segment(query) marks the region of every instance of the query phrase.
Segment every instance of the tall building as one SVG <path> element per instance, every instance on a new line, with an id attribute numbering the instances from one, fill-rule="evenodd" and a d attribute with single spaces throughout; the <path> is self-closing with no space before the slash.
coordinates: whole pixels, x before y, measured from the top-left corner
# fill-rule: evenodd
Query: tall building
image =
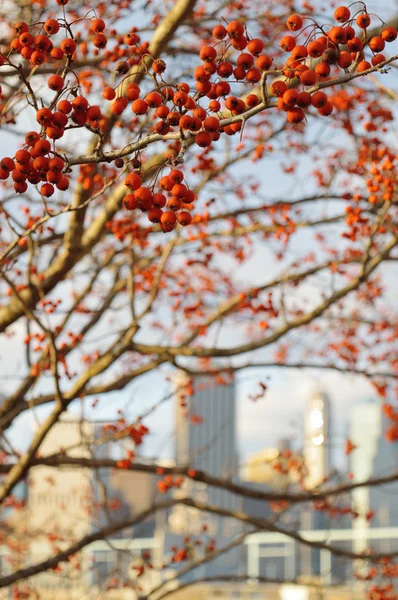
<path id="1" fill-rule="evenodd" d="M 202 470 L 216 477 L 237 479 L 238 464 L 236 424 L 236 408 L 235 385 L 233 380 L 227 385 L 216 385 L 210 378 L 200 378 L 191 383 L 185 372 L 179 371 L 174 380 L 176 423 L 176 465 L 189 465 L 192 469 Z M 176 506 L 169 515 L 170 533 L 178 536 L 199 534 L 202 526 L 206 525 L 209 535 L 217 540 L 217 547 L 221 547 L 242 529 L 236 520 L 203 513 L 193 508 L 181 506 Z M 186 480 L 182 489 L 176 493 L 188 494 L 200 501 L 230 510 L 240 509 L 240 498 L 227 491 L 198 482 Z M 231 551 L 203 566 L 199 575 L 210 576 L 220 573 L 236 572 L 239 559 L 238 551 Z"/>
<path id="2" fill-rule="evenodd" d="M 308 400 L 305 412 L 304 433 L 304 458 L 307 470 L 307 475 L 305 483 L 308 488 L 312 488 L 321 484 L 328 475 L 330 471 L 330 402 L 326 394 L 316 387 L 311 394 Z"/>
<path id="3" fill-rule="evenodd" d="M 33 563 L 54 553 L 51 537 L 57 536 L 57 547 L 68 544 L 111 523 L 131 518 L 151 505 L 156 497 L 156 475 L 122 470 L 78 468 L 71 466 L 53 468 L 38 465 L 30 471 L 25 521 L 36 534 L 29 549 Z M 82 554 L 83 567 L 80 573 L 76 573 L 72 564 L 66 563 L 61 574 L 50 571 L 38 575 L 35 580 L 42 598 L 54 597 L 54 590 L 70 600 L 83 597 L 89 589 L 101 590 L 111 575 L 117 573 L 121 578 L 128 577 L 134 558 L 140 555 L 141 549 L 157 548 L 159 559 L 163 552 L 161 532 L 156 529 L 155 516 L 133 527 L 127 528 L 112 536 L 110 546 L 106 542 L 89 545 Z M 107 435 L 103 428 L 104 423 L 64 418 L 53 427 L 44 441 L 41 450 L 42 457 L 65 450 L 69 456 L 104 458 L 114 456 L 115 443 L 105 442 Z"/>
<path id="4" fill-rule="evenodd" d="M 233 381 L 227 385 L 215 385 L 208 379 L 200 379 L 194 382 L 194 395 L 187 396 L 185 390 L 185 386 L 189 381 L 184 373 L 179 373 L 175 380 L 176 392 L 176 462 L 180 465 L 188 465 L 194 469 L 205 471 L 213 476 L 228 477 L 236 476 L 238 463 L 237 456 L 236 411 L 235 386 Z M 208 501 L 214 504 L 228 504 L 229 493 L 215 488 L 208 491 Z"/>
<path id="5" fill-rule="evenodd" d="M 398 462 L 398 449 L 396 444 L 392 444 L 385 439 L 384 433 L 389 423 L 387 419 L 383 414 L 381 404 L 377 398 L 356 404 L 352 409 L 350 417 L 350 430 L 349 435 L 351 442 L 357 446 L 350 456 L 350 469 L 354 477 L 354 481 L 363 481 L 369 478 L 387 474 L 395 470 Z M 360 513 L 360 517 L 354 520 L 353 527 L 356 531 L 355 550 L 359 552 L 365 549 L 368 545 L 366 533 L 369 527 L 389 527 L 398 526 L 398 505 L 397 501 L 398 489 L 398 482 L 387 486 L 380 486 L 368 488 L 364 487 L 353 490 L 352 495 L 353 508 Z M 365 515 L 370 511 L 374 511 L 374 517 L 369 521 Z M 389 547 L 384 547 L 382 551 L 390 551 Z"/>
<path id="6" fill-rule="evenodd" d="M 304 417 L 304 435 L 303 454 L 306 470 L 304 482 L 307 489 L 312 489 L 322 484 L 330 473 L 330 402 L 328 396 L 316 385 L 310 394 L 306 405 Z M 304 576 L 319 575 L 321 568 L 321 557 L 318 550 L 302 546 L 299 553 L 300 573 Z M 317 530 L 326 528 L 328 524 L 328 519 L 325 513 L 314 510 L 312 506 L 303 506 L 300 511 L 300 524 L 302 529 Z"/>

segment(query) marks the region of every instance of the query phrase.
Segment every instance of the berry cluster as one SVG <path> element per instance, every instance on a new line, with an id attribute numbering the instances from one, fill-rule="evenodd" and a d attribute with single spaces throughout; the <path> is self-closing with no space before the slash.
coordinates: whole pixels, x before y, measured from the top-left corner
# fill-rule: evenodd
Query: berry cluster
<path id="1" fill-rule="evenodd" d="M 6 157 L 0 163 L 0 179 L 13 178 L 15 193 L 25 193 L 29 184 L 36 185 L 42 182 L 39 191 L 43 197 L 50 197 L 57 190 L 67 190 L 70 165 L 56 150 L 55 143 L 62 138 L 67 130 L 83 127 L 99 135 L 102 140 L 97 162 L 104 160 L 105 133 L 110 118 L 126 119 L 125 110 L 131 104 L 130 130 L 147 128 L 149 134 L 155 133 L 167 142 L 169 134 L 178 134 L 174 153 L 169 162 L 171 171 L 158 178 L 164 166 L 160 168 L 150 187 L 142 185 L 146 176 L 137 151 L 133 159 L 128 159 L 126 168 L 134 167 L 124 180 L 128 191 L 122 205 L 128 210 L 138 209 L 147 214 L 150 223 L 159 223 L 164 232 L 172 231 L 177 225 L 187 226 L 192 222 L 191 212 L 195 205 L 196 194 L 189 188 L 181 169 L 171 167 L 184 162 L 184 155 L 189 143 L 194 143 L 206 153 L 224 134 L 231 136 L 242 130 L 246 120 L 262 110 L 275 107 L 285 114 L 289 123 L 298 124 L 305 120 L 308 109 L 315 108 L 319 115 L 328 117 L 333 111 L 333 104 L 322 87 L 329 87 L 340 74 L 350 77 L 385 64 L 384 46 L 398 37 L 394 27 L 382 27 L 377 35 L 368 36 L 371 19 L 364 5 L 354 15 L 348 7 L 338 7 L 333 15 L 337 24 L 329 28 L 318 24 L 313 18 L 293 14 L 287 19 L 286 26 L 291 33 L 280 38 L 280 50 L 290 54 L 282 64 L 274 64 L 280 59 L 265 52 L 266 42 L 259 38 L 252 38 L 243 23 L 237 20 L 215 26 L 212 31 L 213 43 L 208 42 L 198 52 L 201 63 L 193 71 L 194 85 L 183 82 L 170 86 L 164 79 L 166 63 L 149 55 L 147 42 L 142 43 L 135 27 L 127 35 L 116 37 L 115 53 L 126 58 L 116 65 L 115 72 L 122 79 L 115 87 L 107 86 L 103 89 L 102 98 L 110 103 L 105 112 L 97 105 L 92 105 L 83 93 L 81 84 L 70 84 L 67 77 L 78 52 L 71 25 L 64 19 L 49 19 L 43 23 L 30 26 L 23 22 L 15 24 L 16 37 L 12 40 L 8 57 L 0 55 L 0 65 L 8 64 L 18 70 L 28 89 L 30 102 L 36 108 L 36 120 L 41 129 L 26 135 L 24 148 L 18 151 L 14 158 Z M 11 60 L 16 53 L 35 68 L 46 62 L 60 61 L 60 70 L 49 77 L 47 85 L 55 95 L 46 107 L 43 98 L 39 101 L 20 69 Z M 98 17 L 90 21 L 89 37 L 96 53 L 103 51 L 108 44 L 105 22 Z M 246 96 L 233 95 L 233 88 L 238 82 L 257 87 Z M 277 100 L 275 105 L 268 96 L 267 76 L 277 76 L 270 86 L 270 94 Z M 54 37 L 62 30 L 68 35 L 56 46 Z M 121 151 L 115 159 L 115 167 L 125 167 Z M 68 0 L 56 0 L 63 7 Z"/>
<path id="2" fill-rule="evenodd" d="M 362 73 L 385 62 L 387 57 L 382 53 L 387 42 L 393 42 L 397 37 L 397 30 L 393 27 L 383 27 L 378 35 L 367 38 L 367 29 L 371 23 L 371 18 L 364 8 L 353 17 L 349 8 L 341 6 L 334 11 L 334 18 L 339 24 L 326 31 L 309 17 L 310 25 L 304 28 L 304 19 L 298 15 L 291 15 L 287 21 L 287 28 L 293 32 L 300 32 L 305 35 L 306 41 L 302 44 L 298 43 L 298 35 L 286 35 L 279 41 L 282 51 L 290 53 L 283 70 L 285 81 L 276 81 L 271 87 L 272 94 L 278 98 L 278 108 L 286 112 L 288 121 L 294 123 L 299 123 L 305 119 L 304 109 L 313 106 L 321 116 L 329 116 L 333 110 L 333 105 L 324 91 L 314 89 L 320 83 L 338 75 L 341 70 L 345 72 L 349 69 L 353 72 Z M 288 87 L 297 77 L 304 88 L 313 88 L 308 91 Z M 366 58 L 365 53 L 368 48 L 371 52 L 370 62 Z M 360 32 L 355 31 L 355 24 Z"/>
<path id="3" fill-rule="evenodd" d="M 54 186 L 60 190 L 67 190 L 69 186 L 69 180 L 62 172 L 65 164 L 63 159 L 58 156 L 50 155 L 51 149 L 51 144 L 47 139 L 43 139 L 35 132 L 28 132 L 25 138 L 27 149 L 21 149 L 16 152 L 14 159 L 10 157 L 5 157 L 0 160 L 0 179 L 5 180 L 11 175 L 14 185 L 14 190 L 18 193 L 24 193 L 28 188 L 28 182 L 34 185 L 44 182 L 40 188 L 40 193 L 45 197 L 49 197 L 53 195 L 55 190 Z"/>
<path id="4" fill-rule="evenodd" d="M 176 488 L 180 488 L 184 482 L 184 478 L 180 476 L 174 477 L 171 475 L 165 475 L 163 479 L 157 482 L 157 487 L 159 492 L 163 494 L 168 492 L 169 489 Z"/>

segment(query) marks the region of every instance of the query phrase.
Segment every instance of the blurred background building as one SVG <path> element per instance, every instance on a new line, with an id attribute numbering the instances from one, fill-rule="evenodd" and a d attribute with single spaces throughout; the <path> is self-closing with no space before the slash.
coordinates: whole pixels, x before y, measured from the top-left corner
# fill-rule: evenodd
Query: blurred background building
<path id="1" fill-rule="evenodd" d="M 281 439 L 277 442 L 276 447 L 266 448 L 248 457 L 244 462 L 240 471 L 240 477 L 242 481 L 247 482 L 258 483 L 267 485 L 276 490 L 280 490 L 298 481 L 298 476 L 297 472 L 289 467 L 292 460 L 302 462 L 302 454 L 292 452 L 290 440 L 286 439 Z"/>
<path id="2" fill-rule="evenodd" d="M 188 465 L 193 469 L 206 471 L 215 477 L 228 478 L 261 491 L 282 491 L 333 485 L 339 482 L 332 464 L 331 411 L 330 402 L 321 389 L 314 388 L 308 399 L 303 419 L 303 440 L 301 448 L 293 447 L 290 441 L 285 439 L 252 455 L 239 467 L 237 447 L 235 381 L 214 387 L 206 378 L 193 383 L 182 373 L 174 383 L 176 424 L 175 457 L 164 464 Z M 35 535 L 26 554 L 20 553 L 20 567 L 27 560 L 37 562 L 76 539 L 117 521 L 128 520 L 158 499 L 157 475 L 122 470 L 34 467 L 27 482 L 15 488 L 15 494 L 27 508 L 13 513 L 6 507 L 1 514 L 11 523 L 30 523 L 25 535 L 34 531 Z M 84 550 L 79 570 L 73 562 L 62 564 L 62 574 L 50 571 L 36 576 L 35 583 L 41 590 L 41 598 L 53 598 L 56 589 L 58 598 L 73 600 L 106 588 L 111 581 L 133 580 L 143 550 L 150 552 L 154 566 L 169 565 L 166 569 L 155 570 L 140 584 L 148 590 L 180 571 L 181 565 L 171 563 L 172 547 L 181 545 L 183 537 L 214 541 L 216 548 L 221 548 L 247 531 L 238 520 L 203 513 L 193 508 L 177 506 L 172 509 L 93 544 Z M 266 588 L 270 598 L 285 600 L 314 598 L 307 583 L 343 585 L 338 595 L 329 597 L 347 597 L 344 587 L 349 581 L 354 599 L 352 563 L 331 556 L 329 551 L 310 549 L 278 533 L 265 531 L 248 535 L 243 544 L 185 575 L 183 581 L 219 576 L 249 575 L 249 583 L 203 585 L 189 597 L 206 598 L 264 598 L 265 589 L 259 581 L 262 577 L 300 581 L 302 586 Z M 281 506 L 278 523 L 314 541 L 325 540 L 342 548 L 359 552 L 372 546 L 378 552 L 398 551 L 398 482 L 379 488 L 361 488 L 336 499 L 336 506 L 352 507 L 360 516 L 355 519 L 305 504 L 298 504 L 285 512 Z M 347 458 L 347 468 L 357 481 L 393 472 L 398 464 L 398 447 L 385 440 L 384 432 L 388 423 L 377 400 L 372 399 L 354 405 L 349 415 L 348 435 L 355 448 Z M 50 431 L 41 450 L 43 456 L 65 451 L 71 456 L 85 456 L 95 458 L 116 458 L 129 450 L 137 452 L 130 439 L 121 441 L 122 446 L 107 442 L 104 423 L 64 418 Z M 239 510 L 258 518 L 276 518 L 279 509 L 267 502 L 241 496 L 187 479 L 181 489 L 171 490 L 174 495 L 189 495 L 206 503 L 235 511 Z M 113 598 L 110 584 L 108 596 Z M 3 572 L 7 567 L 3 557 Z"/>
<path id="3" fill-rule="evenodd" d="M 350 455 L 350 469 L 355 481 L 360 481 L 389 474 L 397 469 L 398 461 L 398 446 L 386 440 L 384 433 L 390 424 L 382 409 L 381 403 L 376 399 L 369 399 L 359 403 L 352 408 L 350 416 L 350 441 L 357 446 Z M 398 526 L 398 481 L 387 486 L 381 486 L 355 489 L 352 493 L 352 499 L 353 507 L 360 515 L 352 524 L 355 534 L 354 546 L 356 551 L 361 552 L 367 545 L 367 529 L 372 528 L 386 528 Z M 381 552 L 392 552 L 391 539 L 376 543 L 375 548 Z"/>
<path id="4" fill-rule="evenodd" d="M 236 393 L 234 380 L 218 386 L 210 378 L 199 378 L 192 383 L 186 373 L 179 371 L 174 381 L 175 391 L 176 434 L 175 455 L 177 465 L 189 465 L 192 469 L 206 472 L 215 477 L 238 480 L 238 461 L 236 415 Z M 236 520 L 202 512 L 194 508 L 176 505 L 170 513 L 168 520 L 168 533 L 165 544 L 174 545 L 177 541 L 178 537 L 185 534 L 198 535 L 205 527 L 210 538 L 216 540 L 217 547 L 221 547 L 242 530 L 242 525 Z M 186 480 L 182 489 L 175 493 L 190 496 L 205 503 L 234 511 L 241 507 L 241 499 L 230 492 L 198 482 Z M 235 572 L 239 562 L 240 550 L 234 549 L 209 562 L 188 577 L 211 577 L 220 572 L 227 573 Z"/>
<path id="5" fill-rule="evenodd" d="M 156 492 L 156 475 L 123 470 L 79 468 L 68 466 L 54 468 L 39 466 L 31 469 L 27 488 L 26 509 L 14 515 L 25 524 L 26 536 L 32 536 L 28 555 L 24 558 L 35 563 L 45 559 L 64 547 L 69 547 L 71 542 L 118 521 L 127 521 L 154 503 Z M 85 548 L 81 555 L 81 565 L 76 569 L 76 561 L 62 563 L 62 572 L 49 570 L 36 576 L 34 583 L 40 590 L 40 598 L 66 598 L 71 600 L 82 597 L 89 589 L 93 591 L 103 589 L 115 578 L 122 582 L 134 576 L 134 562 L 140 560 L 142 550 L 147 550 L 152 553 L 155 566 L 160 566 L 163 553 L 163 538 L 154 516 L 133 527 L 127 527 L 111 536 L 111 541 L 99 541 Z M 104 422 L 62 418 L 50 431 L 41 448 L 41 456 L 48 456 L 64 450 L 70 455 L 96 459 L 105 458 L 118 458 L 127 448 L 134 449 L 130 439 L 123 440 L 116 445 L 105 440 L 110 437 L 104 429 Z M 160 582 L 160 573 L 154 569 L 149 587 Z"/>
<path id="6" fill-rule="evenodd" d="M 306 488 L 311 489 L 323 483 L 330 473 L 331 468 L 330 459 L 330 402 L 328 397 L 322 390 L 315 388 L 308 399 L 305 411 L 304 422 L 304 446 L 303 450 L 307 473 L 305 480 Z"/>

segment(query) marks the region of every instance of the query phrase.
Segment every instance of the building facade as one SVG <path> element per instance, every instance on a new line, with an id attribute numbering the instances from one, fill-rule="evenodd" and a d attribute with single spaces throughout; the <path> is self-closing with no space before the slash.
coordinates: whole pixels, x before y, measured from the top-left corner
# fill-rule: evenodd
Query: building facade
<path id="1" fill-rule="evenodd" d="M 32 469 L 29 476 L 27 500 L 24 519 L 34 534 L 25 559 L 28 564 L 43 560 L 77 540 L 112 523 L 130 519 L 151 505 L 155 501 L 157 476 L 152 474 L 106 469 L 75 468 L 71 466 L 53 468 L 39 466 Z M 73 561 L 62 564 L 62 571 L 56 572 L 50 570 L 36 576 L 32 582 L 40 591 L 40 598 L 54 598 L 55 590 L 58 597 L 72 600 L 90 592 L 94 597 L 117 580 L 121 582 L 134 579 L 134 562 L 139 561 L 143 549 L 153 553 L 155 565 L 161 565 L 163 554 L 163 536 L 159 535 L 154 517 L 132 527 L 124 528 L 121 532 L 113 534 L 109 543 L 101 540 L 85 548 L 79 556 L 79 565 Z M 115 443 L 106 442 L 105 423 L 63 418 L 51 429 L 41 448 L 41 455 L 46 456 L 65 450 L 69 456 L 100 458 L 114 457 Z M 150 588 L 161 580 L 159 571 L 153 570 Z"/>
<path id="2" fill-rule="evenodd" d="M 355 405 L 352 409 L 350 419 L 350 441 L 357 446 L 350 456 L 350 469 L 355 481 L 363 481 L 370 478 L 385 475 L 396 470 L 398 462 L 398 446 L 385 439 L 384 435 L 389 423 L 383 412 L 380 400 L 376 399 L 371 399 Z M 372 528 L 390 528 L 398 526 L 398 481 L 387 486 L 362 487 L 352 491 L 352 507 L 359 513 L 359 517 L 352 523 L 356 533 L 355 551 L 363 551 L 367 546 L 367 529 Z M 398 547 L 389 539 L 376 545 L 380 552 L 391 552 Z M 370 520 L 371 513 L 375 513 Z"/>
<path id="3" fill-rule="evenodd" d="M 328 476 L 330 472 L 330 401 L 327 395 L 321 389 L 315 388 L 308 399 L 305 411 L 304 424 L 304 458 L 307 470 L 306 487 L 310 489 L 320 485 Z"/>
<path id="4" fill-rule="evenodd" d="M 179 372 L 174 380 L 176 421 L 176 465 L 188 465 L 193 469 L 205 471 L 215 477 L 238 479 L 238 462 L 236 420 L 236 394 L 234 380 L 225 385 L 216 385 L 210 379 L 201 378 L 192 383 L 184 372 Z M 236 520 L 209 514 L 204 514 L 194 508 L 178 506 L 171 511 L 168 519 L 170 542 L 165 542 L 172 544 L 175 536 L 180 536 L 184 534 L 198 535 L 205 525 L 209 536 L 217 540 L 217 548 L 227 543 L 242 529 Z M 240 498 L 227 491 L 201 483 L 188 480 L 184 484 L 183 489 L 177 493 L 187 494 L 207 504 L 234 511 L 241 507 Z M 201 575 L 212 576 L 221 572 L 232 572 L 236 570 L 239 559 L 239 550 L 234 550 L 203 566 L 201 571 Z M 190 394 L 186 393 L 187 387 L 191 388 Z M 200 575 L 198 570 L 195 575 Z"/>

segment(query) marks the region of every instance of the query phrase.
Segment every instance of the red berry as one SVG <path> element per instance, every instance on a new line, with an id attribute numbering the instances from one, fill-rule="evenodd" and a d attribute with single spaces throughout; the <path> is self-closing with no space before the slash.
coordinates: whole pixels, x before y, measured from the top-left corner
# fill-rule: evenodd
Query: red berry
<path id="1" fill-rule="evenodd" d="M 59 75 L 51 75 L 48 80 L 48 86 L 51 90 L 55 91 L 59 91 L 63 89 L 64 83 L 64 79 Z"/>
<path id="2" fill-rule="evenodd" d="M 107 100 L 112 100 L 115 98 L 116 94 L 113 88 L 111 87 L 105 87 L 102 94 L 103 98 Z"/>
<path id="3" fill-rule="evenodd" d="M 159 223 L 161 222 L 161 218 L 163 214 L 162 210 L 160 208 L 154 207 L 155 208 L 151 208 L 148 212 L 148 220 L 153 223 Z"/>
<path id="4" fill-rule="evenodd" d="M 66 191 L 69 187 L 69 182 L 68 178 L 64 175 L 63 175 L 60 180 L 56 185 L 57 189 L 61 190 L 62 191 Z"/>
<path id="5" fill-rule="evenodd" d="M 378 53 L 383 51 L 385 47 L 385 40 L 380 36 L 375 36 L 369 40 L 369 45 L 370 48 L 373 52 Z"/>
<path id="6" fill-rule="evenodd" d="M 287 113 L 287 117 L 288 121 L 294 124 L 300 123 L 300 122 L 304 120 L 305 116 L 305 114 L 301 108 L 297 107 L 290 109 Z"/>
<path id="7" fill-rule="evenodd" d="M 214 61 L 217 56 L 217 52 L 215 48 L 211 46 L 204 46 L 200 51 L 199 55 L 201 59 L 202 60 L 206 62 L 210 62 Z"/>
<path id="8" fill-rule="evenodd" d="M 148 106 L 152 108 L 156 108 L 160 106 L 161 105 L 163 100 L 160 94 L 156 92 L 151 92 L 145 97 L 145 101 Z"/>
<path id="9" fill-rule="evenodd" d="M 281 39 L 279 44 L 282 50 L 286 52 L 291 52 L 296 45 L 296 41 L 294 37 L 292 36 L 287 35 L 282 38 Z"/>
<path id="10" fill-rule="evenodd" d="M 101 33 L 104 31 L 106 26 L 104 21 L 102 19 L 96 18 L 98 19 L 94 19 L 91 23 L 91 31 L 96 34 Z"/>
<path id="11" fill-rule="evenodd" d="M 19 150 L 15 153 L 15 160 L 19 163 L 24 165 L 28 164 L 31 158 L 31 157 L 30 153 L 26 150 L 21 150 L 23 149 Z"/>
<path id="12" fill-rule="evenodd" d="M 397 38 L 398 34 L 397 29 L 393 27 L 387 27 L 381 31 L 381 37 L 387 42 L 391 42 L 395 40 Z"/>
<path id="13" fill-rule="evenodd" d="M 63 51 L 65 55 L 71 55 L 75 52 L 76 48 L 76 44 L 74 40 L 69 38 L 66 38 L 61 42 L 60 47 L 62 51 Z"/>
<path id="14" fill-rule="evenodd" d="M 339 22 L 340 23 L 344 23 L 350 19 L 351 14 L 349 8 L 342 6 L 339 7 L 335 9 L 334 16 L 335 20 Z"/>
<path id="15" fill-rule="evenodd" d="M 120 97 L 113 102 L 111 106 L 111 112 L 114 114 L 120 115 L 125 109 L 127 107 L 128 103 L 127 99 L 124 97 Z M 145 103 L 144 101 L 145 106 L 147 106 Z"/>
<path id="16" fill-rule="evenodd" d="M 44 29 L 49 36 L 56 34 L 60 30 L 60 26 L 57 20 L 53 19 L 49 19 L 45 22 L 44 27 Z"/>
<path id="17" fill-rule="evenodd" d="M 69 114 L 72 110 L 72 104 L 67 100 L 62 100 L 58 102 L 57 107 L 58 111 L 64 113 L 65 115 Z"/>
<path id="18" fill-rule="evenodd" d="M 366 13 L 362 13 L 364 14 L 360 14 L 356 19 L 356 23 L 358 27 L 362 29 L 366 29 L 370 24 L 371 20 L 369 15 Z"/>
<path id="19" fill-rule="evenodd" d="M 212 142 L 212 138 L 209 132 L 204 131 L 199 133 L 196 136 L 195 141 L 197 145 L 204 148 L 210 146 Z"/>
<path id="20" fill-rule="evenodd" d="M 178 169 L 173 169 L 169 174 L 168 176 L 170 180 L 173 184 L 179 183 L 183 183 L 182 182 L 184 178 L 184 175 L 182 171 Z"/>
<path id="21" fill-rule="evenodd" d="M 312 101 L 311 99 L 312 105 L 316 108 L 321 108 L 326 105 L 327 101 L 328 103 L 328 98 L 326 94 L 325 93 L 321 91 L 316 91 L 312 96 Z"/>
<path id="22" fill-rule="evenodd" d="M 311 86 L 315 85 L 317 78 L 315 71 L 308 70 L 301 73 L 300 78 L 301 83 L 305 86 Z"/>
<path id="23" fill-rule="evenodd" d="M 77 112 L 85 112 L 87 109 L 89 105 L 88 101 L 85 97 L 81 96 L 78 96 L 73 99 L 71 104 L 72 104 L 73 109 Z"/>
<path id="24" fill-rule="evenodd" d="M 144 100 L 140 99 L 136 99 L 132 104 L 132 110 L 135 114 L 139 115 L 143 115 L 147 113 L 148 107 L 147 103 Z"/>
<path id="25" fill-rule="evenodd" d="M 357 68 L 357 72 L 360 73 L 366 71 L 372 67 L 371 63 L 365 60 L 363 60 L 358 64 Z"/>
<path id="26" fill-rule="evenodd" d="M 130 190 L 134 191 L 140 188 L 142 184 L 142 180 L 139 174 L 132 172 L 134 173 L 131 173 L 125 178 L 124 183 Z"/>
<path id="27" fill-rule="evenodd" d="M 44 156 L 49 153 L 51 149 L 51 145 L 49 141 L 44 139 L 36 142 L 34 146 L 34 150 L 37 156 L 38 155 Z"/>
<path id="28" fill-rule="evenodd" d="M 269 70 L 272 64 L 272 59 L 268 55 L 262 54 L 257 57 L 256 62 L 256 67 L 262 71 L 266 71 Z"/>
<path id="29" fill-rule="evenodd" d="M 54 187 L 53 185 L 49 183 L 46 183 L 40 187 L 40 192 L 43 196 L 48 197 L 52 196 L 54 192 Z"/>
<path id="30" fill-rule="evenodd" d="M 253 38 L 248 44 L 247 47 L 247 51 L 256 56 L 260 55 L 264 48 L 264 43 L 261 39 L 257 38 Z"/>
<path id="31" fill-rule="evenodd" d="M 227 29 L 222 25 L 218 25 L 214 27 L 212 32 L 213 36 L 214 37 L 218 40 L 221 40 L 225 38 L 227 34 Z"/>
<path id="32" fill-rule="evenodd" d="M 227 32 L 230 38 L 239 38 L 243 36 L 245 31 L 244 24 L 238 21 L 231 21 L 228 26 L 227 28 Z"/>
<path id="33" fill-rule="evenodd" d="M 107 43 L 107 38 L 104 34 L 100 33 L 98 34 L 96 34 L 93 39 L 93 45 L 97 48 L 102 49 L 106 47 Z"/>
<path id="34" fill-rule="evenodd" d="M 278 80 L 271 84 L 271 94 L 277 97 L 281 97 L 287 89 L 287 85 L 282 81 Z"/>
<path id="35" fill-rule="evenodd" d="M 203 123 L 205 130 L 211 133 L 218 131 L 219 127 L 219 119 L 215 117 L 207 117 L 204 121 Z"/>
<path id="36" fill-rule="evenodd" d="M 163 212 L 163 213 L 161 217 L 161 223 L 168 226 L 173 226 L 176 224 L 177 218 L 174 212 L 170 210 Z"/>
<path id="37" fill-rule="evenodd" d="M 296 14 L 289 16 L 286 23 L 287 27 L 292 31 L 296 31 L 300 30 L 303 26 L 303 21 L 302 17 Z"/>
<path id="38" fill-rule="evenodd" d="M 192 220 L 192 218 L 191 214 L 187 211 L 181 211 L 178 215 L 178 221 L 182 226 L 186 226 L 190 224 Z"/>

